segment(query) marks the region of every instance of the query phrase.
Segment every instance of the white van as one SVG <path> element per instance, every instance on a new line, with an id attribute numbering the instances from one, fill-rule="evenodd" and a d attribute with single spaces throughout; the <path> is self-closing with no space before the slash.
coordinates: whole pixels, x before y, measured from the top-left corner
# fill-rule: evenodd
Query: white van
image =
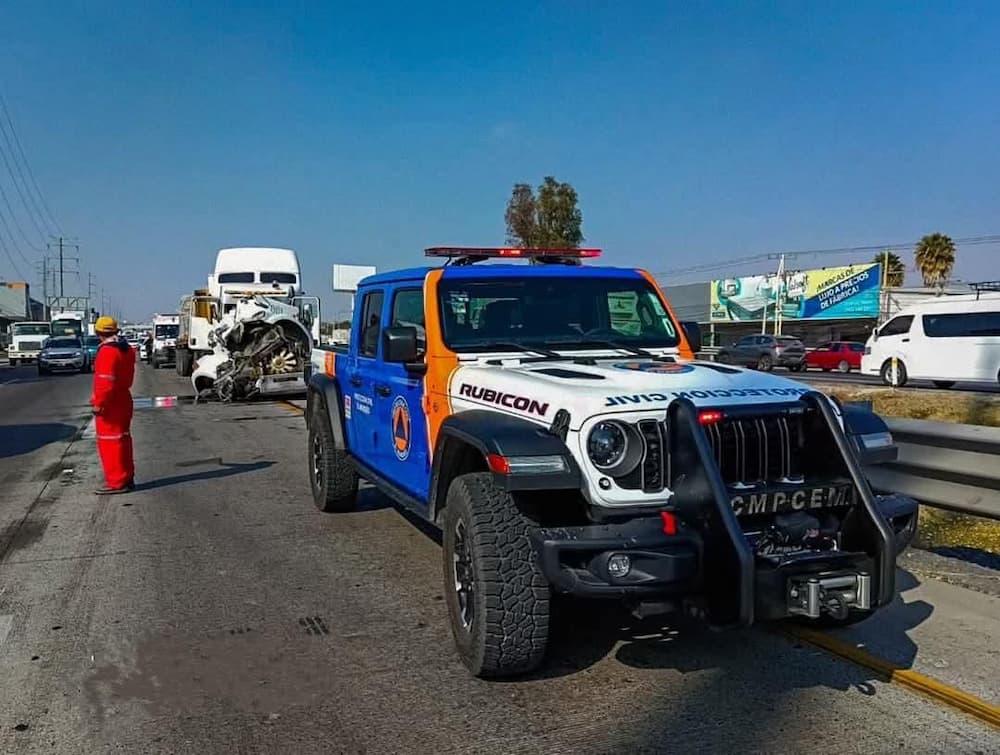
<path id="1" fill-rule="evenodd" d="M 912 379 L 931 380 L 938 388 L 949 388 L 957 382 L 982 382 L 996 385 L 1000 379 L 1000 293 L 982 293 L 978 295 L 947 296 L 908 307 L 888 321 L 869 337 L 861 363 L 861 374 L 877 375 L 888 385 L 902 385 Z M 892 357 L 898 361 L 894 377 Z"/>

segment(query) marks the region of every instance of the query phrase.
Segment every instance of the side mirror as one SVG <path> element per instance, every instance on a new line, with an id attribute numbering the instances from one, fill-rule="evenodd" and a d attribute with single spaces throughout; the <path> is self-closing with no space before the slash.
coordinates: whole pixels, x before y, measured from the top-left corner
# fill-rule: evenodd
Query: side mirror
<path id="1" fill-rule="evenodd" d="M 390 363 L 402 363 L 409 369 L 419 371 L 418 365 L 422 365 L 418 348 L 418 333 L 416 328 L 412 326 L 396 326 L 383 329 L 382 334 L 382 351 L 383 361 Z"/>
<path id="2" fill-rule="evenodd" d="M 694 321 L 682 321 L 681 326 L 684 332 L 685 336 L 692 351 L 696 354 L 702 350 L 702 340 L 700 327 L 698 323 Z"/>

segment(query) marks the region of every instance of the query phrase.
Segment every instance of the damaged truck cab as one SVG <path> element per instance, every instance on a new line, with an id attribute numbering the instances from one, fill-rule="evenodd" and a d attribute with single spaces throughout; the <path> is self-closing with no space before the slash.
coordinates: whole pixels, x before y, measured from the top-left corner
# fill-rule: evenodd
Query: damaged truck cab
<path id="1" fill-rule="evenodd" d="M 678 321 L 654 280 L 640 270 L 581 265 L 598 250 L 428 249 L 451 264 L 375 275 L 361 281 L 348 350 L 314 349 L 308 388 L 309 466 L 314 503 L 325 512 L 352 510 L 360 478 L 368 480 L 400 504 L 443 529 L 444 588 L 449 617 L 460 656 L 472 673 L 486 678 L 523 673 L 543 662 L 554 593 L 625 600 L 639 616 L 679 609 L 718 627 L 739 627 L 789 617 L 836 623 L 854 622 L 889 604 L 894 596 L 895 558 L 915 534 L 917 506 L 912 500 L 871 490 L 864 467 L 895 459 L 895 447 L 884 423 L 866 408 L 840 404 L 803 384 L 769 374 L 696 359 L 700 337 L 696 325 Z M 507 264 L 521 257 L 535 264 Z"/>

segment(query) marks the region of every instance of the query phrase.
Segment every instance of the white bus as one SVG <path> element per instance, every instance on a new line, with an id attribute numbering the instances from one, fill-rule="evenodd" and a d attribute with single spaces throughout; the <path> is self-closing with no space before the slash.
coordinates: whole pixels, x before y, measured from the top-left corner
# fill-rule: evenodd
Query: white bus
<path id="1" fill-rule="evenodd" d="M 948 296 L 914 305 L 903 310 L 883 325 L 869 337 L 861 365 L 861 373 L 879 376 L 888 385 L 903 385 L 909 380 L 930 380 L 939 388 L 949 388 L 957 382 L 981 382 L 996 385 L 1000 379 L 1000 293 L 983 293 L 970 295 Z"/>

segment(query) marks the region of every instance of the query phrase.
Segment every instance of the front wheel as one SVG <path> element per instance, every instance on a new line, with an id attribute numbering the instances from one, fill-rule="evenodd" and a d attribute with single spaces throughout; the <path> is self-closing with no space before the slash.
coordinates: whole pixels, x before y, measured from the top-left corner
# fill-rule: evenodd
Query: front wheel
<path id="1" fill-rule="evenodd" d="M 520 512 L 512 495 L 494 484 L 490 473 L 470 473 L 456 478 L 449 488 L 443 520 L 444 537 L 443 550 L 444 586 L 450 623 L 460 658 L 473 675 L 486 678 L 512 676 L 526 673 L 538 667 L 544 658 L 548 639 L 551 597 L 548 583 L 540 568 L 528 534 L 528 521 Z"/>
<path id="2" fill-rule="evenodd" d="M 849 373 L 851 368 L 849 362 L 845 360 L 841 360 L 838 364 L 837 370 L 841 373 Z"/>
<path id="3" fill-rule="evenodd" d="M 725 352 L 721 352 L 716 355 L 715 361 L 719 363 L 725 364 L 729 364 L 731 361 L 730 355 Z"/>
<path id="4" fill-rule="evenodd" d="M 314 400 L 310 418 L 308 435 L 310 484 L 314 502 L 317 508 L 324 512 L 347 512 L 355 509 L 358 487 L 358 475 L 345 449 L 338 449 L 333 433 L 328 414 L 319 400 Z"/>
<path id="5" fill-rule="evenodd" d="M 12 359 L 9 359 L 9 365 L 12 367 L 16 367 L 18 363 L 17 359 L 10 358 Z"/>
<path id="6" fill-rule="evenodd" d="M 759 357 L 757 363 L 757 369 L 761 371 L 771 371 L 773 368 L 773 362 L 772 358 L 768 355 L 764 354 Z"/>
<path id="7" fill-rule="evenodd" d="M 884 384 L 889 386 L 893 386 L 893 369 L 892 360 L 890 359 L 885 361 L 881 368 L 880 373 L 881 379 Z M 901 359 L 896 359 L 896 386 L 899 387 L 905 385 L 907 378 L 907 372 L 904 364 Z"/>

